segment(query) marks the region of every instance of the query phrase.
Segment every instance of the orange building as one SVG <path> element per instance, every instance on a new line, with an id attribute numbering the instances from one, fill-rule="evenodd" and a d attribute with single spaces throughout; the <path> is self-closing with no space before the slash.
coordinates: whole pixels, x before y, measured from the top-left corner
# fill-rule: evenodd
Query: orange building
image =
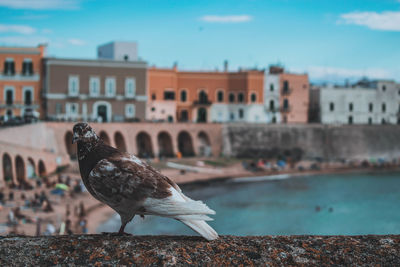
<path id="1" fill-rule="evenodd" d="M 256 70 L 245 70 L 236 72 L 220 71 L 211 72 L 193 71 L 178 71 L 176 67 L 169 69 L 161 69 L 153 67 L 148 70 L 149 87 L 148 88 L 148 101 L 147 119 L 152 120 L 179 121 L 208 122 L 243 121 L 262 120 L 262 114 L 254 114 L 263 110 L 263 95 L 264 71 Z"/>
<path id="2" fill-rule="evenodd" d="M 9 120 L 16 116 L 35 117 L 39 117 L 39 114 L 42 114 L 41 97 L 41 69 L 42 61 L 45 51 L 45 45 L 40 45 L 37 47 L 0 47 L 0 63 L 1 67 L 0 80 L 0 115 L 5 120 Z"/>
<path id="3" fill-rule="evenodd" d="M 283 123 L 308 123 L 309 94 L 309 80 L 307 74 L 301 74 L 283 73 L 279 75 L 280 91 L 280 96 L 281 118 Z"/>

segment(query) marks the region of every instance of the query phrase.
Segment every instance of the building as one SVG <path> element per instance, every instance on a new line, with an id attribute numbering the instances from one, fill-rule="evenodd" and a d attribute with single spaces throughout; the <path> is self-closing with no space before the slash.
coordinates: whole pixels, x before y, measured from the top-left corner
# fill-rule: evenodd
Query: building
<path id="1" fill-rule="evenodd" d="M 283 73 L 279 74 L 280 92 L 281 119 L 283 123 L 308 123 L 309 94 L 309 83 L 308 74 L 303 74 Z"/>
<path id="2" fill-rule="evenodd" d="M 31 117 L 33 116 L 37 118 L 42 115 L 40 94 L 41 86 L 41 73 L 42 59 L 45 53 L 45 45 L 40 45 L 37 47 L 0 47 L 0 63 L 1 67 L 0 80 L 0 116 L 6 121 L 11 119 L 14 117 Z"/>
<path id="3" fill-rule="evenodd" d="M 228 72 L 226 67 L 225 71 L 179 71 L 175 65 L 173 69 L 162 69 L 153 67 L 149 69 L 149 98 L 147 120 L 206 122 L 234 122 L 238 121 L 255 122 L 266 122 L 263 101 L 264 71 L 256 70 L 243 70 L 236 72 Z"/>
<path id="4" fill-rule="evenodd" d="M 365 79 L 352 86 L 343 87 L 335 86 L 325 86 L 320 88 L 320 100 L 321 122 L 327 124 L 393 124 L 400 123 L 399 117 L 400 105 L 400 84 L 391 81 L 383 80 L 366 82 Z"/>
<path id="5" fill-rule="evenodd" d="M 276 66 L 271 66 L 268 73 L 265 74 L 264 93 L 264 106 L 268 123 L 281 123 L 280 104 L 280 74 L 283 73 L 284 69 L 280 67 Z"/>
<path id="6" fill-rule="evenodd" d="M 137 48 L 137 43 L 133 42 L 124 42 L 118 41 L 120 42 L 112 42 L 102 45 L 100 45 L 97 49 L 97 50 L 98 59 L 103 59 L 123 61 L 137 61 L 138 59 Z"/>
<path id="7" fill-rule="evenodd" d="M 43 98 L 46 103 L 45 110 L 47 119 L 52 120 L 81 120 L 109 122 L 119 122 L 145 119 L 146 106 L 147 96 L 146 92 L 147 84 L 147 62 L 139 61 L 92 60 L 47 58 L 44 61 L 44 70 L 45 78 L 44 83 Z"/>

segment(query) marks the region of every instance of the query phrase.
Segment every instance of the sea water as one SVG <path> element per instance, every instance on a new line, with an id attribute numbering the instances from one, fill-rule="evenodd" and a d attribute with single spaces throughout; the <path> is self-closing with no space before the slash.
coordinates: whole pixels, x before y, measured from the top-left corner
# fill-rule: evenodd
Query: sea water
<path id="1" fill-rule="evenodd" d="M 257 179 L 250 182 L 236 181 L 232 180 L 201 185 L 191 185 L 182 187 L 185 194 L 194 199 L 204 201 L 208 206 L 216 211 L 215 220 L 208 223 L 220 234 L 228 235 L 299 235 L 303 234 L 328 235 L 400 234 L 400 173 L 376 173 L 372 174 L 320 175 L 306 177 L 282 178 L 270 180 Z M 178 221 L 152 216 L 146 216 L 144 220 L 138 216 L 126 226 L 126 231 L 138 235 L 157 235 L 161 234 L 178 235 L 193 235 L 193 231 Z M 119 215 L 115 215 L 98 228 L 98 232 L 118 231 L 120 224 Z"/>

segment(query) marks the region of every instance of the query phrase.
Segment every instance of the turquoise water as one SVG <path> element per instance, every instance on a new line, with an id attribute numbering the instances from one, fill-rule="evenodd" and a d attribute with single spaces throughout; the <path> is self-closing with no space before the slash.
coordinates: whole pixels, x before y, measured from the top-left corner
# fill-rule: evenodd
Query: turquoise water
<path id="1" fill-rule="evenodd" d="M 328 235 L 388 234 L 400 234 L 400 173 L 381 173 L 377 174 L 327 175 L 293 178 L 282 180 L 242 183 L 230 181 L 212 183 L 207 185 L 194 185 L 182 187 L 184 192 L 193 199 L 200 199 L 217 212 L 210 224 L 220 234 L 243 235 L 296 235 L 305 234 Z M 174 220 L 150 216 L 146 216 L 144 220 L 137 216 L 126 228 L 127 232 L 139 235 L 151 234 L 192 235 L 194 232 L 181 223 Z M 98 228 L 98 232 L 107 231 L 117 231 L 120 226 L 119 216 L 115 215 Z M 316 211 L 318 205 L 321 211 Z"/>

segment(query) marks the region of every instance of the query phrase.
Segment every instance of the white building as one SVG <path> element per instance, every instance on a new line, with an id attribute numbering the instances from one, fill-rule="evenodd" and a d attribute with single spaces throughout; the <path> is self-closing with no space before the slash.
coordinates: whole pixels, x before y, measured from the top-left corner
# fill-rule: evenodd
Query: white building
<path id="1" fill-rule="evenodd" d="M 280 97 L 280 82 L 279 84 L 280 79 L 279 74 L 272 74 L 268 73 L 265 75 L 264 90 L 264 104 L 266 116 L 267 123 L 281 123 L 281 118 L 279 109 Z"/>
<path id="2" fill-rule="evenodd" d="M 98 54 L 98 59 L 105 59 L 121 61 L 138 61 L 137 44 L 136 42 L 123 42 L 119 41 L 117 42 L 112 42 L 102 45 L 101 45 L 97 48 Z"/>
<path id="3" fill-rule="evenodd" d="M 211 121 L 214 122 L 242 122 L 263 123 L 267 123 L 267 117 L 265 111 L 264 105 L 260 104 L 228 104 L 216 103 L 211 105 L 210 109 Z"/>
<path id="4" fill-rule="evenodd" d="M 374 81 L 362 86 L 348 87 L 322 87 L 320 91 L 320 100 L 321 122 L 326 124 L 396 124 L 400 122 L 399 118 L 400 104 L 400 84 L 397 84 L 393 81 Z"/>

